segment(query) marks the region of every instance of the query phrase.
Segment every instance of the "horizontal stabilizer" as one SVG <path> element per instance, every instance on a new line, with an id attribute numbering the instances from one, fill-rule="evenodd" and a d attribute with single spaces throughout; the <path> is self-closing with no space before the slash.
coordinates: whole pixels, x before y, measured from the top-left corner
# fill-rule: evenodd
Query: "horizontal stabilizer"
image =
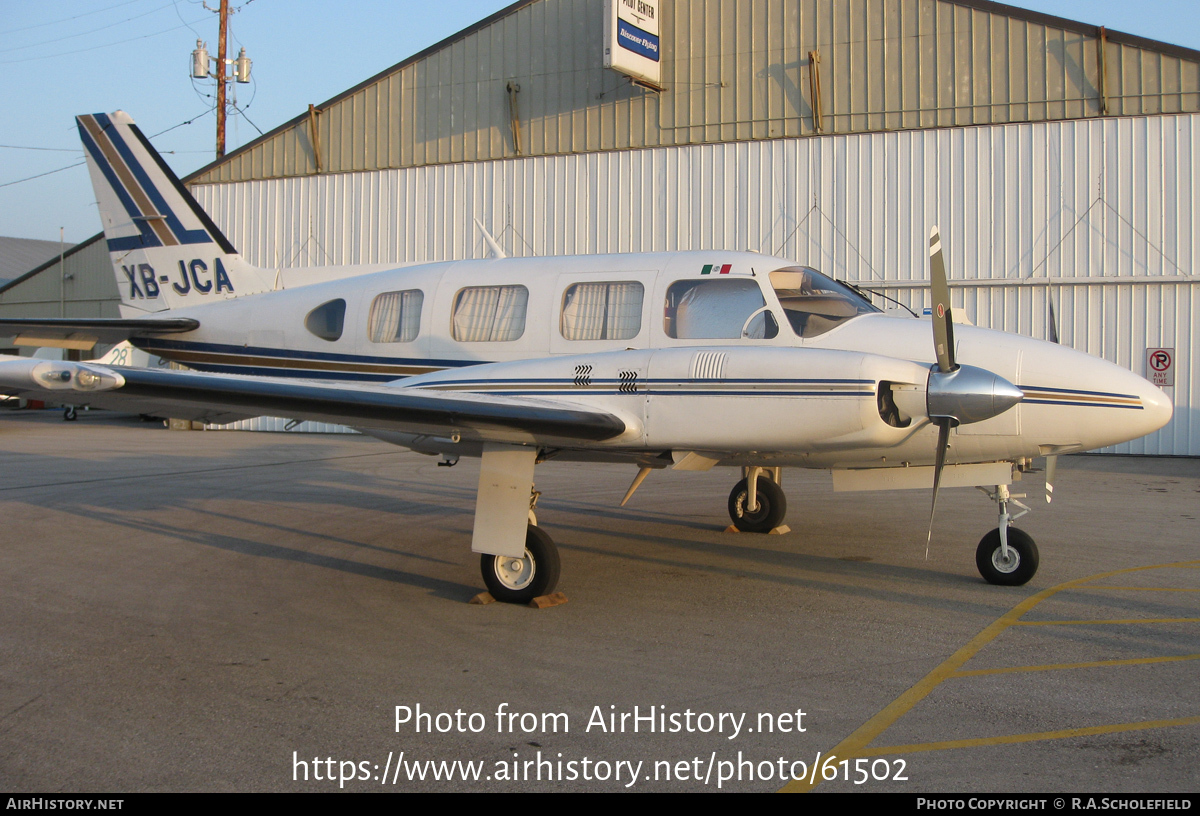
<path id="1" fill-rule="evenodd" d="M 16 345 L 88 350 L 98 343 L 113 344 L 122 342 L 132 337 L 189 332 L 199 328 L 199 321 L 189 318 L 138 318 L 132 319 L 110 318 L 79 319 L 75 318 L 31 318 L 27 319 L 0 319 L 0 336 L 16 335 Z"/>

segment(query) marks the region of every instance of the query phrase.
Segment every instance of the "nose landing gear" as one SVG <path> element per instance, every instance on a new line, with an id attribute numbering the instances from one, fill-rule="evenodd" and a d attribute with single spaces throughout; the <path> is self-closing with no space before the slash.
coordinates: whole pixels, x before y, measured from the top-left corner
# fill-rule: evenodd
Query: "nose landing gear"
<path id="1" fill-rule="evenodd" d="M 747 468 L 747 476 L 735 485 L 729 497 L 728 508 L 730 517 L 735 527 L 742 532 L 767 533 L 780 526 L 786 514 L 786 496 L 776 480 L 760 473 L 765 469 L 760 467 Z M 777 473 L 779 469 L 772 469 Z"/>
<path id="2" fill-rule="evenodd" d="M 985 535 L 978 544 L 976 555 L 976 563 L 981 576 L 988 582 L 995 585 L 1012 586 L 1022 586 L 1034 577 L 1039 565 L 1039 552 L 1034 540 L 1026 533 L 1014 527 L 1010 527 L 1010 522 L 1029 512 L 1029 508 L 1010 493 L 1007 485 L 997 485 L 995 492 L 985 491 L 999 506 L 999 527 Z M 1010 502 L 1022 508 L 1021 512 L 1012 517 L 1007 510 Z"/>

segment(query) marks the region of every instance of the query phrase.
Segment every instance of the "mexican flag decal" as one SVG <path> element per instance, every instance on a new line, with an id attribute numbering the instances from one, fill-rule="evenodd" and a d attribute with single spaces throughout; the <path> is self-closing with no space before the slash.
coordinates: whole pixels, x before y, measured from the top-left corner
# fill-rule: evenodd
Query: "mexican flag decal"
<path id="1" fill-rule="evenodd" d="M 716 265 L 710 264 L 703 267 L 700 274 L 705 275 L 711 274 L 715 272 L 717 274 L 730 274 L 732 264 Z"/>

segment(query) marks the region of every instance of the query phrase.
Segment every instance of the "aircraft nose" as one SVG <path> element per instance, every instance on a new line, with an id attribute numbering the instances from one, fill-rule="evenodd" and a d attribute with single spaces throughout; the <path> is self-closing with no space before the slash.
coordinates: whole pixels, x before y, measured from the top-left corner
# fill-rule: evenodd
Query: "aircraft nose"
<path id="1" fill-rule="evenodd" d="M 1171 400 L 1165 392 L 1142 378 L 1138 391 L 1143 405 L 1143 410 L 1137 420 L 1141 427 L 1141 435 L 1149 434 L 1162 428 L 1170 421 L 1173 415 L 1173 405 Z"/>

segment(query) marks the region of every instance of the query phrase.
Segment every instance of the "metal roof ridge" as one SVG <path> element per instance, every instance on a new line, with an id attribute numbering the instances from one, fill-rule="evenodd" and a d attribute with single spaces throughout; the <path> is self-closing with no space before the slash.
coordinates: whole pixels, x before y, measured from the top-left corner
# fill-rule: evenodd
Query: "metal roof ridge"
<path id="1" fill-rule="evenodd" d="M 541 0 L 517 0 L 514 3 L 383 70 L 365 80 L 313 107 L 319 112 L 366 87 L 421 60 L 523 8 Z M 308 116 L 308 110 L 263 134 L 258 138 L 239 147 L 222 157 L 207 164 L 181 179 L 186 184 L 246 151 L 303 122 Z"/>

